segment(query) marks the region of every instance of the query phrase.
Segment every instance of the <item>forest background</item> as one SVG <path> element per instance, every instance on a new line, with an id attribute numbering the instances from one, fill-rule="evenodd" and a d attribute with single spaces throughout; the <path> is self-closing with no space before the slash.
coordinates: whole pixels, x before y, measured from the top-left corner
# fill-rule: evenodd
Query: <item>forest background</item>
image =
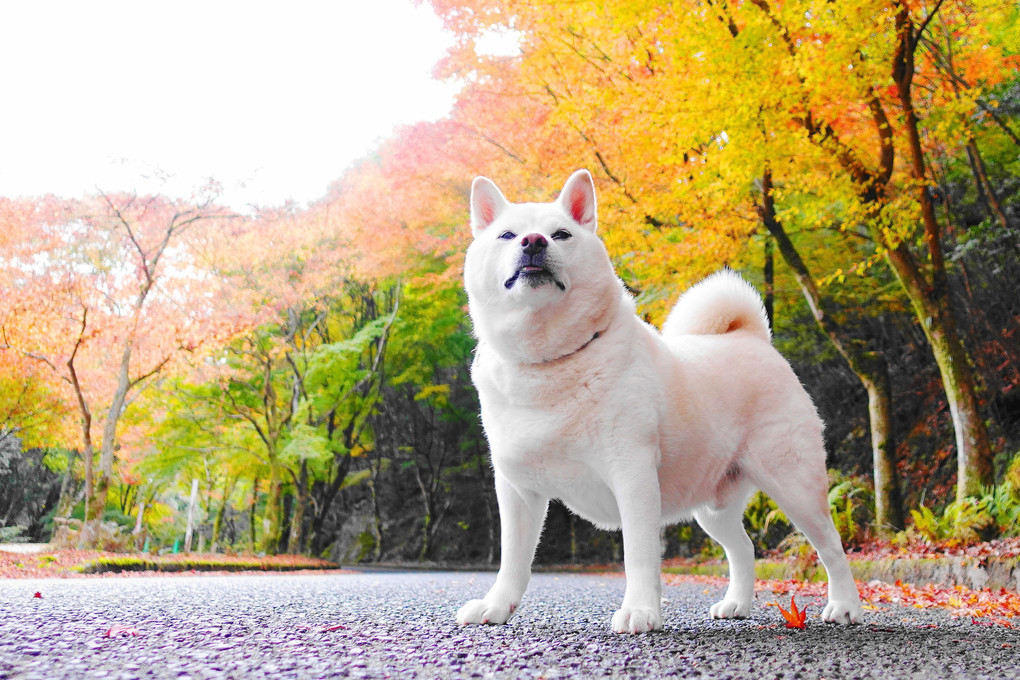
<path id="1" fill-rule="evenodd" d="M 215 551 L 314 554 L 337 560 L 491 562 L 498 557 L 498 518 L 477 398 L 468 378 L 473 342 L 460 281 L 471 179 L 479 174 L 494 178 L 511 200 L 549 200 L 576 167 L 591 169 L 599 192 L 600 233 L 641 314 L 656 325 L 682 290 L 724 265 L 740 271 L 765 294 L 777 345 L 792 362 L 826 422 L 833 514 L 848 545 L 877 539 L 969 542 L 1020 532 L 1020 176 L 1020 29 L 1015 2 L 738 0 L 519 2 L 515 0 L 431 1 L 430 5 L 459 39 L 436 73 L 464 84 L 449 117 L 401 129 L 338 179 L 319 202 L 239 213 L 221 205 L 215 182 L 185 198 L 102 193 L 75 201 L 52 196 L 0 199 L 0 538 L 127 549 L 167 550 L 180 541 L 193 503 L 198 545 Z M 596 530 L 554 504 L 538 559 L 547 562 L 618 560 L 620 536 Z M 780 545 L 790 528 L 767 498 L 755 497 L 746 522 L 760 551 Z M 712 550 L 693 527 L 665 531 L 667 557 Z M 494 35 L 516 48 L 495 54 L 484 49 Z"/>

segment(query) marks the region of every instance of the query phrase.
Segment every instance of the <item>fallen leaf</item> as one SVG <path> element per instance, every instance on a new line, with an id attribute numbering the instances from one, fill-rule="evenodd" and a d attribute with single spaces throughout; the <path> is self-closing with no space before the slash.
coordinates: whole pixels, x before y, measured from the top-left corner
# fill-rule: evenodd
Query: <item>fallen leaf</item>
<path id="1" fill-rule="evenodd" d="M 41 599 L 42 597 L 41 592 L 36 592 L 33 596 L 33 598 L 37 598 Z"/>
<path id="2" fill-rule="evenodd" d="M 134 636 L 138 636 L 139 632 L 135 628 L 118 624 L 114 624 L 104 635 L 104 637 L 116 637 L 120 635 Z"/>
<path id="3" fill-rule="evenodd" d="M 805 628 L 806 614 L 807 604 L 802 610 L 798 610 L 794 596 L 791 594 L 791 606 L 789 611 L 781 607 L 778 603 L 775 605 L 780 611 L 786 621 L 786 628 L 790 628 L 801 629 Z"/>

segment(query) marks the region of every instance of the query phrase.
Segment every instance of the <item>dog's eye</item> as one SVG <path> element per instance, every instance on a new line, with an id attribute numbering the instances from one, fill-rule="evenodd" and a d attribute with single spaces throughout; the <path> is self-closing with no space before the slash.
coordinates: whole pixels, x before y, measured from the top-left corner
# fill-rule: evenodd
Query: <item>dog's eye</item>
<path id="1" fill-rule="evenodd" d="M 572 235 L 570 232 L 563 229 L 556 230 L 551 236 L 553 240 L 561 241 L 566 240 L 572 237 Z"/>
<path id="2" fill-rule="evenodd" d="M 516 234 L 508 230 L 501 233 L 498 238 L 502 240 L 511 240 L 516 238 Z"/>

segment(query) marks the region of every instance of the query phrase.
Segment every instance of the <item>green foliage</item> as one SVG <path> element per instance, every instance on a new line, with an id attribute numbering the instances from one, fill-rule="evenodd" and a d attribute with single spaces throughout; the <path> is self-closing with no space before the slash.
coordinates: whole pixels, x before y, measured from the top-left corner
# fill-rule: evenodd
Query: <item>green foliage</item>
<path id="1" fill-rule="evenodd" d="M 910 511 L 913 522 L 913 527 L 921 536 L 930 541 L 960 543 L 979 539 L 978 531 L 988 526 L 992 520 L 973 499 L 969 498 L 962 501 L 955 501 L 949 504 L 941 515 L 937 515 L 929 508 L 925 506 Z"/>
<path id="2" fill-rule="evenodd" d="M 830 471 L 830 487 L 827 498 L 831 516 L 844 544 L 859 544 L 866 540 L 868 524 L 871 518 L 872 493 L 867 479 L 855 477 L 845 477 L 834 471 Z M 745 527 L 760 554 L 779 547 L 793 554 L 810 549 L 801 535 L 796 532 L 791 533 L 794 527 L 786 516 L 771 499 L 757 491 L 752 497 L 745 511 Z"/>
<path id="3" fill-rule="evenodd" d="M 1004 484 L 1011 492 L 1014 497 L 1020 499 L 1020 454 L 1013 456 L 1010 462 L 1004 477 Z"/>
<path id="4" fill-rule="evenodd" d="M 120 555 L 102 557 L 77 566 L 74 571 L 89 574 L 146 571 L 169 572 L 198 571 L 285 571 L 334 568 L 335 564 L 316 559 L 306 559 L 291 557 L 284 559 L 215 557 L 201 556 L 176 556 L 172 557 Z"/>
<path id="5" fill-rule="evenodd" d="M 757 491 L 752 497 L 745 510 L 745 526 L 759 553 L 763 553 L 775 547 L 791 531 L 791 524 L 785 515 L 767 495 Z"/>
<path id="6" fill-rule="evenodd" d="M 475 341 L 470 333 L 465 312 L 466 296 L 459 282 L 435 286 L 422 284 L 407 284 L 401 306 L 400 317 L 395 325 L 388 364 L 391 384 L 398 385 L 409 383 L 434 388 L 438 369 L 468 366 Z"/>
<path id="7" fill-rule="evenodd" d="M 830 473 L 831 486 L 827 497 L 830 510 L 834 523 L 844 544 L 859 545 L 867 539 L 867 528 L 872 519 L 871 510 L 874 506 L 873 493 L 868 482 L 862 478 L 842 477 L 837 473 Z"/>
<path id="8" fill-rule="evenodd" d="M 28 538 L 23 535 L 27 529 L 27 527 L 18 525 L 12 526 L 0 526 L 0 543 L 19 543 L 28 542 Z"/>
<path id="9" fill-rule="evenodd" d="M 1008 485 L 983 488 L 980 497 L 970 497 L 948 504 L 941 514 L 936 514 L 931 508 L 923 506 L 909 512 L 913 521 L 912 529 L 928 541 L 939 543 L 963 544 L 1004 536 L 1020 535 L 1020 500 Z"/>
<path id="10" fill-rule="evenodd" d="M 369 368 L 362 365 L 361 361 L 364 354 L 384 333 L 388 325 L 394 321 L 395 313 L 369 321 L 351 337 L 317 346 L 310 353 L 308 366 L 304 376 L 305 388 L 315 395 L 311 401 L 321 408 L 327 405 L 324 400 L 338 396 L 351 386 L 370 375 Z"/>
<path id="11" fill-rule="evenodd" d="M 357 540 L 357 554 L 354 561 L 359 562 L 365 561 L 373 554 L 376 544 L 375 538 L 369 531 L 359 533 Z"/>
<path id="12" fill-rule="evenodd" d="M 999 486 L 983 489 L 983 494 L 980 502 L 984 507 L 985 511 L 991 516 L 997 533 L 1002 536 L 1012 536 L 1020 534 L 1020 499 L 1015 495 L 1014 490 L 1006 485 Z"/>

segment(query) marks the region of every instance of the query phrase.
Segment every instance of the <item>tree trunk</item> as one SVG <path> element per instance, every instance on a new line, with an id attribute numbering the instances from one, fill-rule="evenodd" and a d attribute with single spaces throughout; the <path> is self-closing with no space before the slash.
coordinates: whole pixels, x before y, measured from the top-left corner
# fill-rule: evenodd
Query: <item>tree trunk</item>
<path id="1" fill-rule="evenodd" d="M 67 456 L 67 468 L 62 478 L 58 501 L 56 505 L 55 517 L 61 517 L 65 518 L 70 517 L 77 502 L 77 496 L 80 489 L 74 474 L 74 457 L 73 453 Z"/>
<path id="2" fill-rule="evenodd" d="M 573 512 L 568 510 L 567 515 L 569 531 L 569 540 L 570 562 L 572 564 L 577 564 L 578 560 L 578 548 L 576 524 L 576 518 Z"/>
<path id="3" fill-rule="evenodd" d="M 819 327 L 867 390 L 869 401 L 869 421 L 871 433 L 876 504 L 876 527 L 880 533 L 889 529 L 903 529 L 904 519 L 896 460 L 896 450 L 892 414 L 892 399 L 886 362 L 882 356 L 843 341 L 844 331 L 827 311 L 827 307 L 805 263 L 775 213 L 771 171 L 766 168 L 762 180 L 762 201 L 759 207 L 760 217 L 773 238 L 785 263 L 790 267 L 801 291 Z"/>
<path id="4" fill-rule="evenodd" d="M 969 162 L 978 192 L 980 201 L 985 207 L 989 215 L 995 219 L 1004 230 L 1010 230 L 1010 224 L 1002 205 L 987 175 L 987 170 L 974 138 L 972 136 L 967 139 L 966 150 Z"/>
<path id="5" fill-rule="evenodd" d="M 349 453 L 335 455 L 336 473 L 325 494 L 319 501 L 312 525 L 312 544 L 315 554 L 319 554 L 326 547 L 323 543 L 323 534 L 322 530 L 328 514 L 347 475 L 351 464 L 352 458 Z"/>
<path id="6" fill-rule="evenodd" d="M 493 500 L 495 493 L 492 480 L 491 468 L 485 464 L 488 456 L 476 455 L 477 469 L 479 473 L 479 483 L 478 488 L 482 490 L 485 505 L 487 530 L 487 553 L 486 560 L 488 564 L 494 564 L 496 560 L 499 532 L 497 513 L 493 506 Z"/>
<path id="7" fill-rule="evenodd" d="M 103 474 L 101 469 L 97 469 L 93 463 L 86 466 L 86 487 L 91 476 L 91 493 L 87 495 L 85 503 L 85 518 L 79 538 L 79 549 L 92 549 L 101 548 L 101 527 L 106 505 L 109 488 L 109 477 Z M 95 453 L 91 451 L 87 451 L 86 455 L 90 457 Z"/>
<path id="8" fill-rule="evenodd" d="M 891 391 L 887 362 L 883 356 L 877 353 L 869 353 L 864 357 L 869 370 L 862 370 L 858 375 L 867 390 L 869 403 L 869 417 L 873 456 L 873 467 L 875 494 L 875 526 L 880 534 L 903 529 L 905 524 L 901 492 L 896 458 Z"/>
<path id="9" fill-rule="evenodd" d="M 218 510 L 215 515 L 212 530 L 210 551 L 217 552 L 221 535 L 225 513 L 231 495 L 238 479 L 237 477 L 231 477 L 225 482 L 222 501 Z"/>
<path id="10" fill-rule="evenodd" d="M 765 291 L 764 298 L 764 306 L 769 327 L 774 332 L 775 327 L 774 310 L 775 297 L 774 276 L 774 263 L 775 239 L 770 233 L 765 235 L 764 254 L 764 264 L 763 271 Z M 773 218 L 774 216 L 774 206 L 773 208 Z"/>
<path id="11" fill-rule="evenodd" d="M 257 540 L 257 529 L 256 525 L 259 479 L 255 478 L 253 481 L 251 500 L 249 511 L 249 525 L 251 549 L 256 550 L 258 545 Z"/>
<path id="12" fill-rule="evenodd" d="M 302 461 L 299 476 L 295 483 L 295 491 L 287 550 L 288 554 L 301 554 L 304 536 L 303 528 L 308 502 L 308 469 L 306 461 Z"/>
<path id="13" fill-rule="evenodd" d="M 106 506 L 113 473 L 114 456 L 116 444 L 116 428 L 125 405 L 127 394 L 131 384 L 129 374 L 133 333 L 130 333 L 123 345 L 116 389 L 108 411 L 103 430 L 98 471 L 93 471 L 94 479 L 92 493 L 87 503 L 90 511 L 87 511 L 82 543 L 87 547 L 95 547 L 100 534 L 100 525 Z"/>
<path id="14" fill-rule="evenodd" d="M 428 487 L 422 477 L 419 465 L 413 465 L 415 473 L 415 477 L 421 493 L 423 508 L 422 544 L 419 554 L 419 561 L 424 561 L 429 558 L 431 551 L 431 527 L 435 512 L 434 503 L 434 499 Z"/>
<path id="15" fill-rule="evenodd" d="M 280 470 L 274 458 L 270 465 L 270 475 L 267 502 L 263 522 L 263 534 L 259 549 L 267 554 L 275 554 L 279 551 L 282 531 L 282 523 L 283 505 L 282 501 L 283 491 L 283 484 L 280 478 Z"/>
<path id="16" fill-rule="evenodd" d="M 198 499 L 199 479 L 193 479 L 189 501 L 184 549 L 186 554 L 191 552 L 195 515 L 195 511 Z"/>
<path id="17" fill-rule="evenodd" d="M 139 501 L 137 509 L 136 520 L 135 525 L 132 531 L 132 535 L 137 535 L 141 534 L 144 528 L 143 522 L 144 520 L 144 510 L 146 505 L 144 501 Z"/>
<path id="18" fill-rule="evenodd" d="M 924 279 L 917 264 L 902 242 L 887 251 L 887 258 L 892 264 L 912 303 L 931 346 L 940 370 L 956 433 L 958 468 L 956 496 L 958 500 L 979 493 L 981 487 L 994 483 L 994 460 L 985 424 L 980 414 L 976 382 L 961 338 L 958 333 L 955 313 L 950 295 L 939 227 L 929 189 L 929 183 L 917 116 L 912 102 L 912 82 L 914 74 L 914 55 L 920 36 L 915 31 L 909 8 L 898 2 L 896 22 L 898 33 L 898 43 L 892 71 L 904 117 L 904 130 L 907 135 L 912 177 L 917 187 L 925 238 L 932 269 L 931 283 Z"/>
<path id="19" fill-rule="evenodd" d="M 83 343 L 87 326 L 87 308 L 82 313 L 81 329 L 73 350 L 66 363 L 69 379 L 74 391 L 80 412 L 83 447 L 82 454 L 84 469 L 84 520 L 78 539 L 78 548 L 93 547 L 98 537 L 98 529 L 105 506 L 105 490 L 103 504 L 97 508 L 94 499 L 96 492 L 96 483 L 94 467 L 95 454 L 91 432 L 92 415 L 79 380 L 75 363 L 77 352 Z"/>
<path id="20" fill-rule="evenodd" d="M 380 561 L 383 553 L 383 541 L 382 516 L 377 485 L 379 476 L 381 471 L 381 461 L 376 454 L 370 454 L 369 458 L 370 472 L 368 483 L 370 492 L 373 511 L 373 520 L 371 527 L 375 543 L 373 551 L 373 560 L 377 562 Z"/>

